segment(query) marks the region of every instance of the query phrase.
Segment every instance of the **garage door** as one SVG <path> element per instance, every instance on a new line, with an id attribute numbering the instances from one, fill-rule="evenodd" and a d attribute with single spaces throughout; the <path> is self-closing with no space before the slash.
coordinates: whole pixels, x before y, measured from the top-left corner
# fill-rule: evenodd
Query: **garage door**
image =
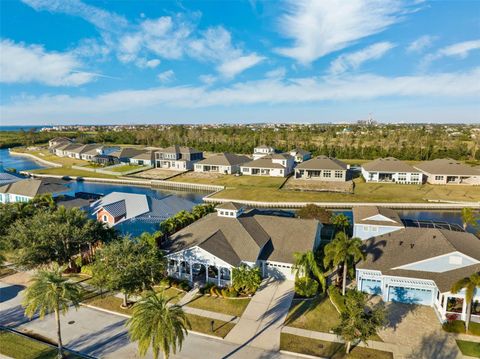
<path id="1" fill-rule="evenodd" d="M 416 304 L 428 305 L 432 305 L 432 289 L 425 289 L 402 287 L 397 287 L 393 286 L 389 288 L 389 300 L 403 303 Z"/>
<path id="2" fill-rule="evenodd" d="M 282 279 L 293 280 L 295 279 L 295 275 L 292 272 L 291 265 L 286 265 L 266 262 L 265 265 L 265 270 L 266 276 L 271 277 L 278 279 Z"/>
<path id="3" fill-rule="evenodd" d="M 380 295 L 382 294 L 381 284 L 381 280 L 367 279 L 362 279 L 361 284 L 361 291 L 371 294 Z"/>

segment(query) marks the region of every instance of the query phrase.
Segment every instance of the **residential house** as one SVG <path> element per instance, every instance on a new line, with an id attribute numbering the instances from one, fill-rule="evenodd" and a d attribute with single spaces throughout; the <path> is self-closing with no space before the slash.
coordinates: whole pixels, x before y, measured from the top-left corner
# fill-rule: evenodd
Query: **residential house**
<path id="1" fill-rule="evenodd" d="M 94 215 L 98 221 L 102 222 L 111 227 L 114 227 L 124 234 L 139 235 L 144 232 L 153 232 L 159 229 L 159 223 L 183 210 L 190 211 L 195 205 L 195 203 L 181 197 L 170 195 L 160 198 L 140 194 L 119 192 L 112 192 L 107 195 L 94 202 L 90 205 L 92 215 Z"/>
<path id="2" fill-rule="evenodd" d="M 74 142 L 74 140 L 66 137 L 56 137 L 56 138 L 49 140 L 49 143 L 48 148 L 51 153 L 55 153 L 57 147 L 58 147 L 70 144 Z"/>
<path id="3" fill-rule="evenodd" d="M 120 160 L 115 156 L 109 155 L 95 155 L 92 159 L 91 161 L 97 164 L 104 166 L 109 166 L 117 164 L 120 164 Z"/>
<path id="4" fill-rule="evenodd" d="M 136 155 L 130 158 L 130 164 L 134 165 L 153 166 L 154 166 L 155 162 L 155 152 L 151 150 L 144 150 L 143 152 Z"/>
<path id="5" fill-rule="evenodd" d="M 434 308 L 440 320 L 443 321 L 452 316 L 465 321 L 466 311 L 465 290 L 460 291 L 456 294 L 451 293 L 451 288 L 457 281 L 480 271 L 480 240 L 472 234 L 460 231 L 432 228 L 407 228 L 373 237 L 364 242 L 365 259 L 358 263 L 356 267 L 356 277 L 358 289 L 365 292 L 382 296 L 383 300 L 387 302 L 392 301 L 430 306 Z M 480 291 L 477 287 L 474 296 L 474 303 L 472 317 L 473 321 L 480 322 Z"/>
<path id="6" fill-rule="evenodd" d="M 240 172 L 240 166 L 251 160 L 246 156 L 229 153 L 222 153 L 220 154 L 214 155 L 207 158 L 196 163 L 194 167 L 194 172 L 211 172 L 225 174 L 234 174 Z"/>
<path id="7" fill-rule="evenodd" d="M 271 155 L 267 155 L 252 161 L 245 163 L 239 167 L 242 175 L 250 175 L 280 177 L 286 177 L 293 171 L 294 161 L 293 157 L 288 154 L 275 154 Z"/>
<path id="8" fill-rule="evenodd" d="M 469 166 L 458 161 L 447 158 L 448 159 L 437 159 L 430 161 L 425 161 L 415 165 L 414 167 L 425 175 L 427 183 L 434 184 L 453 184 L 476 185 L 480 185 L 480 170 L 477 168 Z"/>
<path id="9" fill-rule="evenodd" d="M 247 210 L 241 205 L 234 203 L 226 203 L 216 207 L 217 212 L 207 215 L 174 234 L 162 245 L 167 254 L 169 275 L 195 282 L 211 282 L 221 286 L 231 284 L 232 269 L 244 264 L 251 266 L 255 265 L 261 268 L 263 277 L 272 277 L 293 280 L 292 267 L 294 263 L 294 253 L 314 250 L 319 246 L 321 225 L 315 220 L 267 215 L 257 210 Z"/>
<path id="10" fill-rule="evenodd" d="M 117 159 L 116 162 L 119 163 L 129 164 L 131 159 L 132 158 L 140 154 L 144 153 L 144 150 L 137 148 L 125 147 L 121 147 L 110 153 L 108 154 L 111 156 Z"/>
<path id="11" fill-rule="evenodd" d="M 311 152 L 299 148 L 295 148 L 290 151 L 290 155 L 295 158 L 294 159 L 295 163 L 301 163 L 310 159 L 311 159 Z"/>
<path id="12" fill-rule="evenodd" d="M 303 179 L 325 181 L 346 181 L 348 177 L 348 172 L 349 166 L 341 161 L 340 160 L 322 155 L 298 164 L 295 169 L 295 179 Z"/>
<path id="13" fill-rule="evenodd" d="M 423 181 L 423 177 L 421 172 L 408 164 L 393 157 L 389 157 L 387 158 L 380 158 L 362 165 L 361 172 L 366 182 L 394 183 L 409 184 L 421 184 Z"/>
<path id="14" fill-rule="evenodd" d="M 190 147 L 175 145 L 167 148 L 161 149 L 155 152 L 155 167 L 160 168 L 185 171 L 193 169 L 195 163 L 203 159 L 203 152 Z"/>
<path id="15" fill-rule="evenodd" d="M 373 206 L 356 206 L 352 208 L 353 216 L 353 236 L 364 240 L 376 236 L 400 230 L 405 227 L 396 211 L 388 208 Z"/>
<path id="16" fill-rule="evenodd" d="M 2 186 L 11 183 L 24 179 L 24 177 L 19 174 L 13 172 L 9 172 L 5 171 L 3 167 L 3 163 L 0 161 L 0 186 Z"/>
<path id="17" fill-rule="evenodd" d="M 54 152 L 57 156 L 62 157 L 67 157 L 79 159 L 88 161 L 92 161 L 95 156 L 102 155 L 107 155 L 116 150 L 117 148 L 113 147 L 109 147 L 97 144 L 85 144 L 69 143 L 65 143 L 53 148 Z"/>
<path id="18" fill-rule="evenodd" d="M 70 190 L 65 181 L 53 178 L 42 178 L 40 179 L 25 179 L 4 185 L 0 187 L 0 203 L 4 203 L 27 202 L 34 198 L 36 195 L 47 194 L 51 194 L 55 197 Z"/>
<path id="19" fill-rule="evenodd" d="M 261 145 L 254 148 L 253 159 L 254 160 L 256 160 L 268 155 L 272 155 L 276 153 L 276 149 L 273 147 L 265 145 Z"/>

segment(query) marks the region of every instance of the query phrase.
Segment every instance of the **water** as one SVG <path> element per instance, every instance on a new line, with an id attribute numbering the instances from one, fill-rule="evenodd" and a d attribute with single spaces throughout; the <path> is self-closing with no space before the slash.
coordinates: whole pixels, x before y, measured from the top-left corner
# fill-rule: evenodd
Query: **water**
<path id="1" fill-rule="evenodd" d="M 13 168 L 19 171 L 24 171 L 36 169 L 45 168 L 41 164 L 27 157 L 19 156 L 13 156 L 9 154 L 8 149 L 0 149 L 0 162 L 2 162 L 4 168 Z"/>
<path id="2" fill-rule="evenodd" d="M 27 132 L 31 129 L 36 129 L 34 130 L 38 131 L 42 128 L 50 128 L 54 126 L 48 126 L 38 125 L 36 126 L 30 125 L 26 126 L 0 126 L 0 132 L 4 131 L 19 132 L 23 129 L 23 130 Z"/>

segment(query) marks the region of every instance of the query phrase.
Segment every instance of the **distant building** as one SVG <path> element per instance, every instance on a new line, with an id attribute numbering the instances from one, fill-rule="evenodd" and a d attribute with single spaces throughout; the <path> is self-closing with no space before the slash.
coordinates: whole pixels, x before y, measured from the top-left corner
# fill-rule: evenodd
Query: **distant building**
<path id="1" fill-rule="evenodd" d="M 49 140 L 49 146 L 48 144 L 49 150 L 50 152 L 54 153 L 56 148 L 62 145 L 66 145 L 70 144 L 74 142 L 74 140 L 66 137 L 56 137 L 56 138 Z"/>
<path id="2" fill-rule="evenodd" d="M 437 159 L 430 161 L 425 161 L 415 165 L 414 167 L 425 175 L 427 183 L 434 184 L 453 184 L 476 185 L 480 185 L 480 171 L 478 168 L 472 167 L 455 160 L 447 158 L 448 159 Z"/>
<path id="3" fill-rule="evenodd" d="M 195 163 L 203 159 L 203 152 L 190 147 L 174 145 L 167 148 L 157 150 L 155 153 L 155 167 L 159 168 L 177 170 L 192 170 Z"/>
<path id="4" fill-rule="evenodd" d="M 134 156 L 130 158 L 130 164 L 134 165 L 153 166 L 154 166 L 155 160 L 155 152 L 151 150 L 144 150 L 143 152 Z"/>
<path id="5" fill-rule="evenodd" d="M 294 161 L 293 157 L 288 154 L 275 154 L 271 155 L 265 155 L 260 158 L 246 163 L 240 166 L 241 175 L 261 176 L 282 177 L 286 177 L 293 171 Z"/>
<path id="6" fill-rule="evenodd" d="M 311 152 L 299 148 L 295 148 L 290 151 L 290 155 L 294 158 L 295 163 L 301 163 L 310 159 L 311 159 Z"/>
<path id="7" fill-rule="evenodd" d="M 88 144 L 66 143 L 62 143 L 54 148 L 54 152 L 57 156 L 62 157 L 66 157 L 79 159 L 88 161 L 92 161 L 95 156 L 102 155 L 107 155 L 113 152 L 118 149 L 115 147 L 110 147 L 97 144 Z"/>
<path id="8" fill-rule="evenodd" d="M 12 183 L 7 184 L 0 187 L 0 203 L 4 203 L 27 202 L 34 198 L 37 195 L 46 194 L 50 194 L 54 197 L 70 190 L 66 185 L 66 182 L 62 180 L 51 178 L 43 178 L 39 179 L 25 179 Z"/>
<path id="9" fill-rule="evenodd" d="M 394 183 L 409 184 L 422 184 L 423 180 L 422 174 L 419 170 L 404 162 L 392 157 L 380 158 L 362 165 L 362 175 L 366 182 Z"/>
<path id="10" fill-rule="evenodd" d="M 352 211 L 353 213 L 353 236 L 364 240 L 376 236 L 396 231 L 405 227 L 396 211 L 388 208 L 373 206 L 355 206 Z"/>
<path id="11" fill-rule="evenodd" d="M 222 153 L 220 154 L 214 155 L 207 158 L 196 163 L 194 167 L 194 172 L 211 172 L 223 174 L 234 174 L 240 172 L 240 166 L 245 163 L 251 160 L 246 156 L 239 155 L 228 153 Z"/>
<path id="12" fill-rule="evenodd" d="M 295 179 L 304 179 L 324 181 L 347 181 L 348 165 L 337 159 L 325 156 L 317 156 L 317 157 L 298 164 L 295 168 Z"/>
<path id="13" fill-rule="evenodd" d="M 144 150 L 138 148 L 126 147 L 122 147 L 108 154 L 114 157 L 118 160 L 115 162 L 129 164 L 132 158 L 145 152 Z"/>
<path id="14" fill-rule="evenodd" d="M 265 145 L 261 145 L 254 148 L 253 159 L 254 160 L 256 160 L 268 155 L 272 155 L 276 153 L 276 149 L 273 147 Z"/>

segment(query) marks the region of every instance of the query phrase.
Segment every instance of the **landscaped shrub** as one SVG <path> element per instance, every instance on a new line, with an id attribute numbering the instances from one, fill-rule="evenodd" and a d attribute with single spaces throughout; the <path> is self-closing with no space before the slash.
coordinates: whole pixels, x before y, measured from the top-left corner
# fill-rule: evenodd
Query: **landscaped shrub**
<path id="1" fill-rule="evenodd" d="M 202 295 L 208 294 L 210 293 L 210 289 L 215 285 L 212 283 L 206 283 L 204 286 L 199 289 L 200 294 L 204 294 Z"/>
<path id="2" fill-rule="evenodd" d="M 463 321 L 459 320 L 450 320 L 452 321 L 448 321 L 443 324 L 443 329 L 448 332 L 453 333 L 465 333 L 465 324 Z"/>
<path id="3" fill-rule="evenodd" d="M 339 311 L 342 312 L 345 310 L 345 301 L 343 296 L 342 296 L 339 288 L 333 285 L 331 285 L 328 289 L 329 298 Z"/>
<path id="4" fill-rule="evenodd" d="M 210 288 L 210 294 L 213 296 L 220 296 L 221 294 L 221 289 L 214 285 Z"/>
<path id="5" fill-rule="evenodd" d="M 300 277 L 302 278 L 297 278 L 295 282 L 295 291 L 297 295 L 301 297 L 308 298 L 312 297 L 316 295 L 318 291 L 318 282 L 310 278 L 306 277 Z"/>
<path id="6" fill-rule="evenodd" d="M 81 268 L 81 273 L 86 275 L 93 276 L 93 265 L 91 264 L 87 264 L 89 265 L 83 265 Z"/>

